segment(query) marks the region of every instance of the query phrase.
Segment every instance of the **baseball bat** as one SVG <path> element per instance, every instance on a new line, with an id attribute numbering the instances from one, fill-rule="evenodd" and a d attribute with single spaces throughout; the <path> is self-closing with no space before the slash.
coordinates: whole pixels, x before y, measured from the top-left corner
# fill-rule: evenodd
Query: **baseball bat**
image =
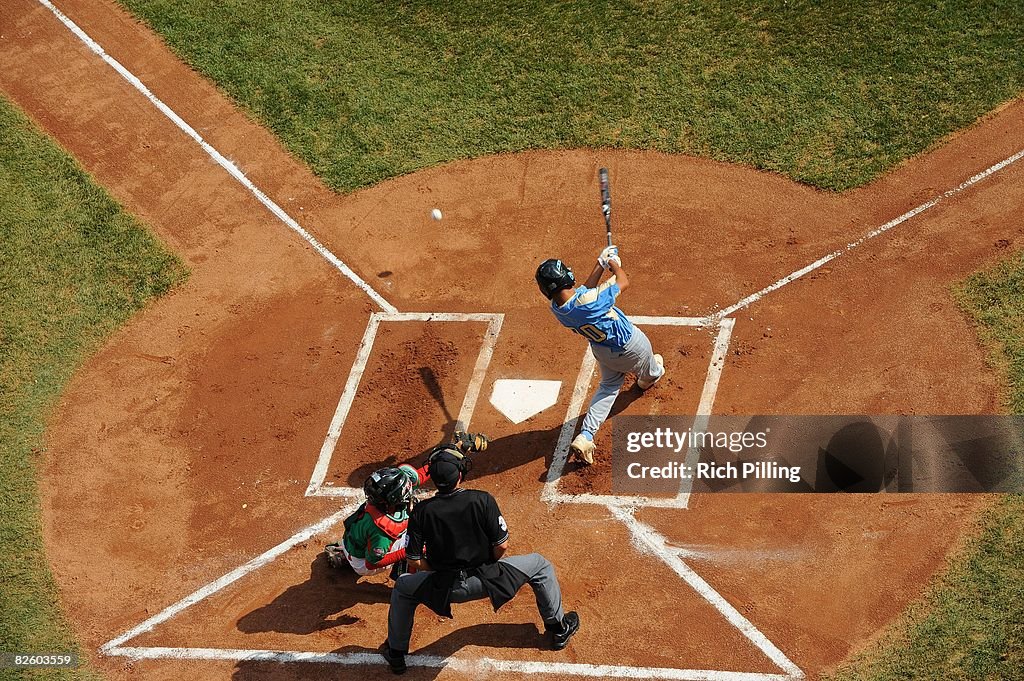
<path id="1" fill-rule="evenodd" d="M 599 168 L 599 177 L 602 200 L 602 211 L 606 225 L 607 241 L 607 246 L 612 246 L 611 207 L 611 203 L 608 172 L 607 168 Z"/>

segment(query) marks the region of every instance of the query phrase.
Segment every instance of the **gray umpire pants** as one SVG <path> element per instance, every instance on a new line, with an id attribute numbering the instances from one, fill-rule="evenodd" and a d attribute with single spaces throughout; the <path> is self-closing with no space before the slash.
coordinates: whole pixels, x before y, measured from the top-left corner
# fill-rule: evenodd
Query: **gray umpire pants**
<path id="1" fill-rule="evenodd" d="M 552 564 L 540 554 L 532 554 L 506 557 L 499 560 L 523 573 L 534 592 L 539 612 L 546 625 L 561 623 L 563 612 L 560 587 Z M 388 644 L 393 651 L 408 652 L 414 621 L 415 610 L 420 603 L 415 593 L 431 571 L 400 575 L 392 591 L 388 619 Z M 457 579 L 451 593 L 451 603 L 460 603 L 487 598 L 487 593 L 479 577 L 471 576 L 461 580 Z"/>
<path id="2" fill-rule="evenodd" d="M 633 373 L 638 379 L 647 382 L 659 377 L 664 373 L 664 369 L 658 367 L 650 340 L 638 327 L 634 327 L 633 333 L 621 351 L 602 345 L 591 343 L 591 349 L 600 367 L 601 381 L 591 401 L 581 429 L 594 435 L 608 417 L 627 373 Z"/>

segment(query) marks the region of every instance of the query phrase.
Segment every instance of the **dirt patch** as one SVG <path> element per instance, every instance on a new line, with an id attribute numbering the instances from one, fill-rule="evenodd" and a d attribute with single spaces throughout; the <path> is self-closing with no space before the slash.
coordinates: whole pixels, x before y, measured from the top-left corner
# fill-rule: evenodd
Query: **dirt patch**
<path id="1" fill-rule="evenodd" d="M 381 325 L 348 418 L 345 423 L 335 451 L 339 464 L 329 468 L 327 482 L 361 488 L 367 476 L 381 466 L 408 462 L 420 466 L 431 447 L 451 437 L 483 338 L 485 325 L 481 323 L 455 322 L 394 322 Z"/>
<path id="2" fill-rule="evenodd" d="M 494 445 L 474 469 L 474 484 L 494 492 L 512 528 L 515 551 L 540 550 L 558 565 L 568 603 L 584 612 L 584 630 L 563 656 L 536 649 L 535 615 L 527 595 L 495 619 L 485 606 L 461 608 L 456 623 L 421 620 L 413 644 L 434 653 L 558 661 L 771 670 L 770 664 L 659 561 L 636 551 L 620 524 L 601 507 L 548 508 L 539 497 L 584 348 L 552 320 L 531 279 L 538 261 L 557 254 L 585 271 L 604 237 L 595 198 L 598 166 L 612 170 L 619 243 L 634 284 L 620 302 L 632 314 L 699 316 L 726 307 L 1009 156 L 1024 133 L 1024 105 L 1016 104 L 869 187 L 840 195 L 823 194 L 772 175 L 698 159 L 625 151 L 538 152 L 451 164 L 338 198 L 113 3 L 69 0 L 61 8 L 400 310 L 498 312 L 507 315 L 471 426 L 494 436 Z M 53 421 L 42 487 L 45 538 L 65 610 L 97 666 L 111 678 L 313 678 L 337 672 L 331 667 L 122 660 L 95 653 L 102 643 L 335 510 L 339 502 L 302 496 L 373 305 L 35 2 L 11 0 L 6 5 L 0 53 L 0 86 L 190 264 L 190 283 L 131 321 L 77 374 Z M 1013 166 L 739 312 L 715 407 L 716 413 L 985 413 L 997 410 L 998 392 L 971 331 L 949 298 L 948 286 L 1020 242 L 1022 170 Z M 693 565 L 813 679 L 898 614 L 939 566 L 976 506 L 959 498 L 932 497 L 901 506 L 876 497 L 768 499 L 740 496 L 699 498 L 690 511 L 640 513 L 673 544 L 734 550 L 731 558 Z M 318 570 L 313 542 L 146 635 L 150 643 L 365 651 L 382 639 L 384 609 L 373 587 L 338 585 Z M 373 456 L 412 459 L 445 428 L 448 417 L 418 369 L 431 368 L 452 412 L 477 349 L 460 331 L 389 328 L 365 384 L 367 403 L 343 434 L 362 447 L 341 449 L 331 473 L 350 483 Z M 665 385 L 624 407 L 622 413 L 691 413 L 706 371 L 705 345 L 689 337 L 655 339 L 675 367 Z M 558 405 L 515 427 L 486 403 L 496 378 L 552 379 L 564 382 Z M 597 468 L 567 474 L 569 489 L 604 491 L 608 480 L 600 454 Z M 771 570 L 773 552 L 799 556 Z M 440 224 L 428 218 L 434 206 L 447 216 Z"/>

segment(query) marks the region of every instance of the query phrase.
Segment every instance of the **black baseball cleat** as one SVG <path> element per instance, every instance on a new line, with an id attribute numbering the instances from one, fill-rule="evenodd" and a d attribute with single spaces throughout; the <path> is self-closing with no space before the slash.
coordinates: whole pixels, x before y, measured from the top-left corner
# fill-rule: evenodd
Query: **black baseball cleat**
<path id="1" fill-rule="evenodd" d="M 404 653 L 400 653 L 391 649 L 387 641 L 386 641 L 379 647 L 378 651 L 388 664 L 392 672 L 397 675 L 405 673 L 407 667 Z"/>
<path id="2" fill-rule="evenodd" d="M 553 644 L 555 650 L 560 650 L 566 647 L 573 635 L 578 632 L 580 625 L 580 619 L 577 612 L 573 611 L 564 614 L 561 624 L 561 628 L 550 629 L 553 633 Z"/>

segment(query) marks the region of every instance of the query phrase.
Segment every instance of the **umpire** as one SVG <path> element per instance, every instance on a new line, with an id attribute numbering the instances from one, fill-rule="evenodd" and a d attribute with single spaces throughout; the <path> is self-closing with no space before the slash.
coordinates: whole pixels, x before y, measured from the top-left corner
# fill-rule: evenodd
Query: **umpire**
<path id="1" fill-rule="evenodd" d="M 551 633 L 555 650 L 564 648 L 581 625 L 577 612 L 563 613 L 560 588 L 552 564 L 540 554 L 505 556 L 509 543 L 508 528 L 494 498 L 487 492 L 458 487 L 471 467 L 471 459 L 454 448 L 443 445 L 433 450 L 429 460 L 430 476 L 438 490 L 435 496 L 419 503 L 413 508 L 408 527 L 407 556 L 412 573 L 400 576 L 392 592 L 388 620 L 388 637 L 379 650 L 395 674 L 404 673 L 416 607 L 422 603 L 441 616 L 452 618 L 451 604 L 489 598 L 496 611 L 513 597 L 525 583 L 532 587 L 546 631 Z"/>

